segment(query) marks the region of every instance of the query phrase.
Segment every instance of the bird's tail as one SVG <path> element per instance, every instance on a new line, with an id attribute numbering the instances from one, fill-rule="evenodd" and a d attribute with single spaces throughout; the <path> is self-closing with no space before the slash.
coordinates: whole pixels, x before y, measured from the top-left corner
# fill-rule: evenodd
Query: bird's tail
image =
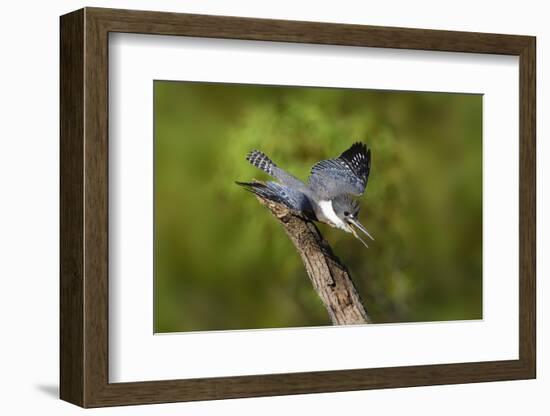
<path id="1" fill-rule="evenodd" d="M 280 168 L 266 155 L 260 151 L 254 150 L 247 154 L 246 160 L 272 177 L 278 180 L 282 185 L 309 196 L 310 194 L 310 189 L 302 181 Z"/>
<path id="2" fill-rule="evenodd" d="M 277 167 L 270 158 L 260 151 L 256 150 L 253 150 L 247 155 L 246 160 L 254 166 L 262 170 L 268 174 L 268 175 L 273 176 L 273 170 Z"/>

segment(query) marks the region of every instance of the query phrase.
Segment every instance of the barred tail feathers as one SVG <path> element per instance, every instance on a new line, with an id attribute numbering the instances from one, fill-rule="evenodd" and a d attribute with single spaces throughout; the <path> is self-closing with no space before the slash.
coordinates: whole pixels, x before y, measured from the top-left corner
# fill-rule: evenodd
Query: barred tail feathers
<path id="1" fill-rule="evenodd" d="M 270 158 L 262 152 L 257 150 L 253 150 L 247 155 L 246 160 L 254 166 L 260 169 L 268 174 L 268 175 L 273 176 L 273 171 L 276 166 Z"/>
<path id="2" fill-rule="evenodd" d="M 266 155 L 262 151 L 254 150 L 247 155 L 246 160 L 250 162 L 254 166 L 258 168 L 279 181 L 284 185 L 309 196 L 309 189 L 302 181 L 280 168 Z"/>

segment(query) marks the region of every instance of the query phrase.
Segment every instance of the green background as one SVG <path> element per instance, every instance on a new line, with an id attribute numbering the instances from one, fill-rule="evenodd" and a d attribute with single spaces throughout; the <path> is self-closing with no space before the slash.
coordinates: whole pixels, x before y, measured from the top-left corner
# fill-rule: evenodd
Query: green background
<path id="1" fill-rule="evenodd" d="M 233 182 L 268 178 L 244 160 L 250 149 L 261 149 L 283 168 L 305 180 L 315 161 L 336 157 L 355 141 L 364 141 L 372 150 L 372 169 L 359 218 L 376 240 L 366 248 L 351 235 L 324 225 L 318 226 L 337 254 L 348 267 L 374 323 L 480 319 L 482 315 L 482 99 L 480 95 L 386 91 L 154 81 L 155 134 L 155 332 L 213 330 L 330 325 L 328 315 L 311 286 L 300 259 L 279 223 L 249 194 Z"/>

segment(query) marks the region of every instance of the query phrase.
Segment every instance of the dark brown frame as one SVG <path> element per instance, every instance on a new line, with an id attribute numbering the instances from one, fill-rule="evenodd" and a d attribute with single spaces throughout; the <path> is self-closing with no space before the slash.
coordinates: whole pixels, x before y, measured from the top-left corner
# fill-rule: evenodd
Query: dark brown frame
<path id="1" fill-rule="evenodd" d="M 91 407 L 339 391 L 536 378 L 535 289 L 535 223 L 536 219 L 535 168 L 535 61 L 536 44 L 535 37 L 307 22 L 91 8 L 85 8 L 60 17 L 61 47 L 60 53 L 61 77 L 60 105 L 61 111 L 61 159 L 60 326 L 60 395 L 63 400 L 85 407 Z M 520 56 L 520 140 L 518 144 L 520 160 L 520 192 L 519 343 L 519 360 L 514 360 L 281 374 L 123 383 L 109 383 L 108 373 L 108 37 L 109 32 L 118 32 L 358 46 L 511 55 Z"/>

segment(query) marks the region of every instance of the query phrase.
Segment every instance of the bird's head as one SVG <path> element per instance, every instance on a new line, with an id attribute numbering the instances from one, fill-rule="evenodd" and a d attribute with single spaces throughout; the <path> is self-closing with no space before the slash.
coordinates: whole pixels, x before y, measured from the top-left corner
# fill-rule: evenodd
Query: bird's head
<path id="1" fill-rule="evenodd" d="M 346 227 L 346 231 L 351 233 L 367 247 L 369 246 L 366 243 L 359 235 L 354 227 L 355 227 L 371 239 L 374 240 L 374 239 L 359 221 L 358 216 L 360 208 L 359 202 L 350 195 L 346 194 L 342 194 L 334 199 L 332 202 L 333 209 L 335 213 L 342 221 Z"/>

